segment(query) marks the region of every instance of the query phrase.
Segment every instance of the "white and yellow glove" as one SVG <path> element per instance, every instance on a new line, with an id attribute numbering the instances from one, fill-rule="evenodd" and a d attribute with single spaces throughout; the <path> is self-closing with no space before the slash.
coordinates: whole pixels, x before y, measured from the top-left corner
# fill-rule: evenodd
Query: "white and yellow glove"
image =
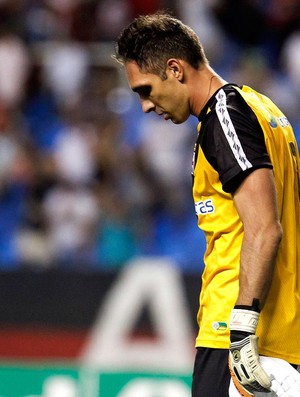
<path id="1" fill-rule="evenodd" d="M 255 334 L 259 317 L 259 309 L 252 306 L 235 306 L 232 311 L 230 323 L 230 340 L 231 340 L 229 352 L 229 367 L 232 379 L 241 396 L 246 397 L 252 397 L 255 392 L 262 392 L 267 393 L 271 391 L 272 384 L 271 379 L 262 366 L 260 362 L 260 358 L 258 352 L 258 338 Z"/>

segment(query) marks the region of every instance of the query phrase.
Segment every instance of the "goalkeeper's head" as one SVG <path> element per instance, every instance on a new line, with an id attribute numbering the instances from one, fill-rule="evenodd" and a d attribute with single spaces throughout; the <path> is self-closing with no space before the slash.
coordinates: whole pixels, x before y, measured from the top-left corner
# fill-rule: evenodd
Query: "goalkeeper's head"
<path id="1" fill-rule="evenodd" d="M 166 79 L 166 63 L 168 59 L 173 58 L 180 59 L 190 64 L 193 68 L 198 69 L 204 64 L 208 64 L 203 48 L 196 34 L 191 28 L 184 24 L 179 20 L 168 14 L 163 12 L 159 12 L 149 15 L 139 16 L 121 32 L 117 42 L 115 56 L 116 60 L 123 64 L 127 62 L 134 61 L 143 72 L 156 74 L 160 76 L 162 80 Z"/>

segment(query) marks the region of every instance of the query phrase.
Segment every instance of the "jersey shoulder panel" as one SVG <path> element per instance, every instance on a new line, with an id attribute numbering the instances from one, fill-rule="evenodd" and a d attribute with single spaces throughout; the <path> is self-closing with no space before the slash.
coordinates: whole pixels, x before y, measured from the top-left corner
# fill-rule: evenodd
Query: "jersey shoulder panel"
<path id="1" fill-rule="evenodd" d="M 205 114 L 201 114 L 201 126 L 199 132 L 198 142 L 206 158 L 211 165 L 219 174 L 223 187 L 224 191 L 232 193 L 246 176 L 255 169 L 263 167 L 272 167 L 267 151 L 264 139 L 264 134 L 256 114 L 236 88 L 227 85 L 219 90 L 212 99 Z"/>

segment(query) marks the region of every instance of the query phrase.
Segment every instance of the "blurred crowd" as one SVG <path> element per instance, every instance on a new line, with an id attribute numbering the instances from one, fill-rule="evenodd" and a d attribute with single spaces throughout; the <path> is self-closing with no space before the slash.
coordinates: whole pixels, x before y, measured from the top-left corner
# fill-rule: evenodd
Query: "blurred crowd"
<path id="1" fill-rule="evenodd" d="M 182 269 L 187 271 L 202 268 L 205 243 L 201 232 L 197 228 L 191 195 L 191 166 L 193 146 L 196 138 L 196 119 L 176 126 L 151 115 L 143 116 L 137 99 L 128 89 L 120 66 L 111 58 L 116 38 L 120 31 L 134 16 L 165 8 L 194 28 L 203 43 L 212 66 L 228 81 L 250 85 L 270 96 L 282 109 L 293 124 L 298 140 L 300 129 L 300 0 L 99 0 L 0 0 L 0 271 L 25 268 L 41 269 L 58 267 L 84 271 L 119 268 L 136 255 L 169 256 Z"/>

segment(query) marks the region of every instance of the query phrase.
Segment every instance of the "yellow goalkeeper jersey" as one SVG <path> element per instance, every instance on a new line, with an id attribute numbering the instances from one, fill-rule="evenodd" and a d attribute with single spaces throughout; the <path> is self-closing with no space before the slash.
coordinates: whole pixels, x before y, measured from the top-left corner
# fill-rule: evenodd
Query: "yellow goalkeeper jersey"
<path id="1" fill-rule="evenodd" d="M 204 258 L 205 266 L 203 273 L 198 316 L 199 331 L 196 341 L 196 346 L 216 348 L 229 348 L 229 320 L 231 311 L 237 298 L 241 244 L 243 239 L 243 226 L 234 204 L 232 194 L 246 176 L 255 169 L 266 167 L 273 169 L 276 185 L 279 211 L 283 232 L 283 236 L 276 262 L 275 271 L 269 295 L 261 314 L 257 334 L 259 338 L 259 353 L 265 355 L 284 359 L 292 363 L 300 365 L 300 259 L 299 152 L 292 128 L 287 118 L 270 99 L 245 86 L 240 88 L 231 84 L 227 84 L 217 91 L 199 115 L 198 137 L 194 152 L 193 171 L 193 194 L 199 227 L 203 230 L 206 236 L 207 245 Z"/>

